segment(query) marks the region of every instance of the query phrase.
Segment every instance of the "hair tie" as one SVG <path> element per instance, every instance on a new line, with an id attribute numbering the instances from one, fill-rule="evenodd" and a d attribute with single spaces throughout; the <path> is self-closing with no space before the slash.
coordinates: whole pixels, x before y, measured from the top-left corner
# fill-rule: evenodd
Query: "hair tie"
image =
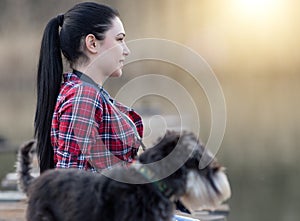
<path id="1" fill-rule="evenodd" d="M 64 14 L 59 14 L 56 18 L 60 27 L 62 27 L 64 20 Z"/>

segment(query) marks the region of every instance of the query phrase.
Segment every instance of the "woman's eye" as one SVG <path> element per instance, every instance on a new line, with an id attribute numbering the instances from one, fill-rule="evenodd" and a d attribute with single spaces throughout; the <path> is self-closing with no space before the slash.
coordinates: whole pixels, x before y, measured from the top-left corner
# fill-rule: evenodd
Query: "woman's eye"
<path id="1" fill-rule="evenodd" d="M 118 41 L 122 42 L 124 39 L 125 38 L 121 38 L 117 39 Z"/>

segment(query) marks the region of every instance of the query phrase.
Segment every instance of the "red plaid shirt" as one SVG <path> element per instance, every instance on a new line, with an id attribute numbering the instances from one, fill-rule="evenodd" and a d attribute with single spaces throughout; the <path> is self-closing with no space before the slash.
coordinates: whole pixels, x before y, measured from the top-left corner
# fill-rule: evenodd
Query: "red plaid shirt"
<path id="1" fill-rule="evenodd" d="M 54 161 L 57 168 L 76 168 L 90 170 L 94 172 L 102 169 L 109 168 L 115 164 L 120 163 L 132 162 L 137 153 L 140 143 L 136 138 L 136 135 L 132 126 L 135 125 L 137 131 L 142 138 L 143 128 L 141 117 L 136 112 L 113 99 L 109 95 L 102 87 L 98 87 L 83 81 L 76 75 L 72 73 L 63 74 L 63 81 L 55 108 L 52 121 L 51 138 L 51 142 L 54 149 Z M 127 115 L 133 123 L 131 126 L 125 118 L 121 112 Z"/>

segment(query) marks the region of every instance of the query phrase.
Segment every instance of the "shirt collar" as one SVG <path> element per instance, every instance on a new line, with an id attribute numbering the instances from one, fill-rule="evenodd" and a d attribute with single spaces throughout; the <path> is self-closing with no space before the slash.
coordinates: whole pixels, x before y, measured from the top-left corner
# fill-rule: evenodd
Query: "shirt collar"
<path id="1" fill-rule="evenodd" d="M 74 71 L 70 74 L 76 75 L 82 82 L 84 82 L 88 83 L 100 89 L 100 91 L 102 94 L 113 102 L 114 100 L 110 95 L 103 87 L 102 85 L 98 84 L 91 78 L 87 75 L 79 71 L 75 70 L 72 70 Z"/>

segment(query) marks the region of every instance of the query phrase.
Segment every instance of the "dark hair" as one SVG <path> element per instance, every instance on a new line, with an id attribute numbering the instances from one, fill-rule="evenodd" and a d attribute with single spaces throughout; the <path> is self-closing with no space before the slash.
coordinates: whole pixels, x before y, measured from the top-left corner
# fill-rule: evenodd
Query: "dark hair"
<path id="1" fill-rule="evenodd" d="M 83 50 L 83 39 L 89 34 L 93 34 L 99 40 L 103 40 L 105 36 L 105 32 L 112 26 L 112 20 L 120 15 L 116 10 L 104 5 L 90 2 L 85 2 L 76 5 L 64 14 L 51 19 L 45 28 L 41 44 L 40 55 L 38 66 L 37 79 L 37 103 L 34 124 L 35 129 L 34 131 L 37 142 L 37 152 L 39 161 L 40 171 L 41 172 L 54 167 L 53 150 L 51 143 L 51 126 L 54 109 L 59 92 L 62 79 L 63 65 L 61 51 L 72 67 L 75 62 L 84 62 L 88 59 Z M 59 33 L 59 26 L 61 29 Z"/>

